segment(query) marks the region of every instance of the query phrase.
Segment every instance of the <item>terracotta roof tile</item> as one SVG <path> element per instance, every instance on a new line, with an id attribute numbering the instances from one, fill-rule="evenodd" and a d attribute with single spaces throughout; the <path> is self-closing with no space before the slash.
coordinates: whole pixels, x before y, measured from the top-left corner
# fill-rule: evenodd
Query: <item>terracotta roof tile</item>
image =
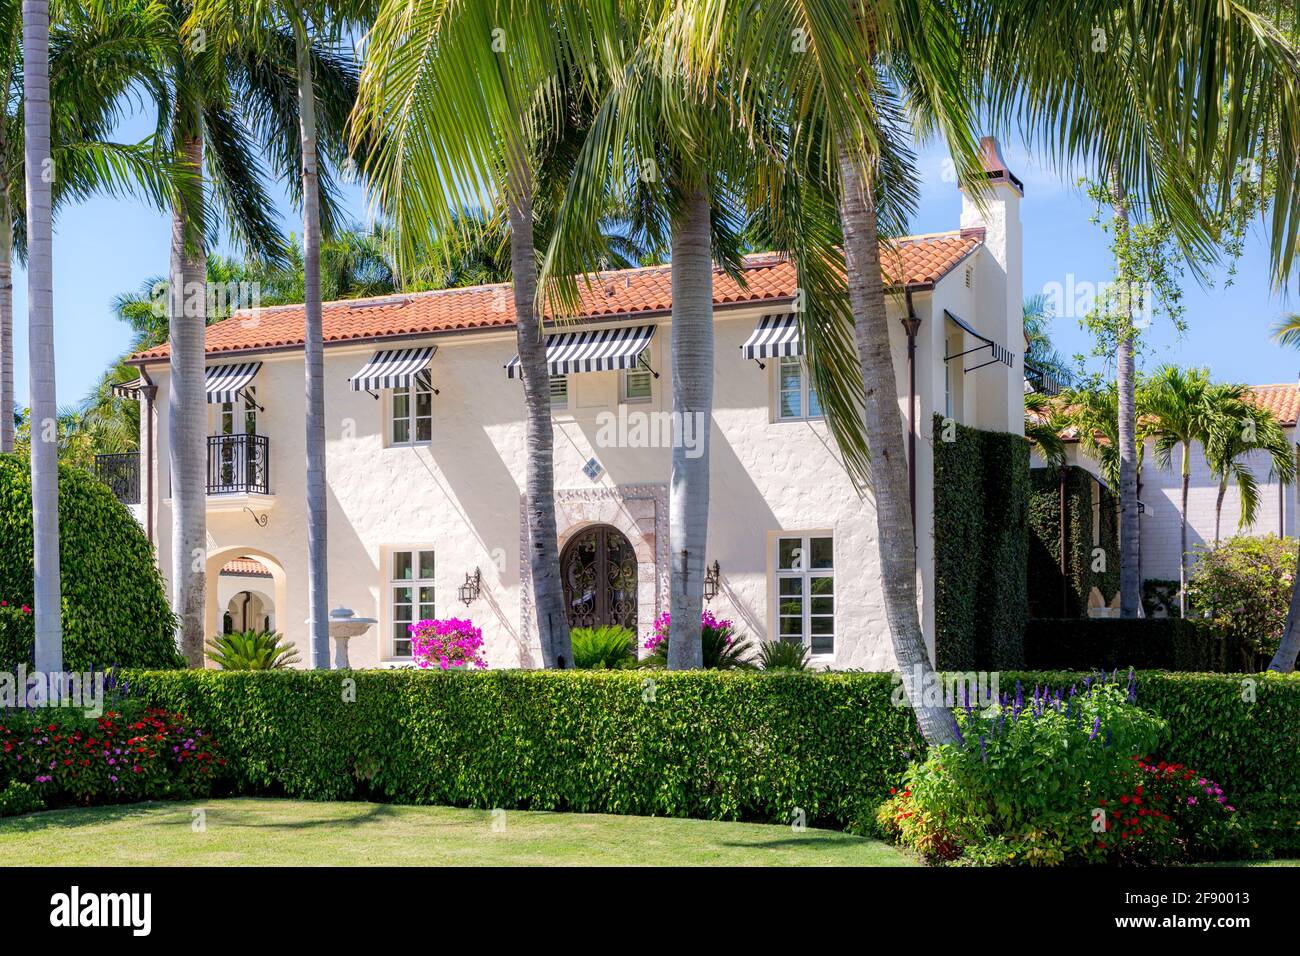
<path id="1" fill-rule="evenodd" d="M 325 342 L 341 342 L 513 326 L 514 317 L 509 283 L 324 303 L 322 314 Z M 581 282 L 581 318 L 592 321 L 668 313 L 671 309 L 671 271 L 667 265 L 603 273 L 589 285 Z M 303 309 L 301 304 L 238 312 L 206 329 L 206 351 L 208 355 L 300 346 L 303 340 Z M 956 232 L 906 238 L 881 258 L 887 280 L 896 285 L 900 278 L 910 288 L 925 288 L 937 281 L 980 245 L 980 237 Z M 746 288 L 717 269 L 714 274 L 714 303 L 718 306 L 787 301 L 795 296 L 796 271 L 792 262 L 773 253 L 747 257 L 745 264 Z M 130 361 L 143 362 L 165 358 L 169 351 L 166 344 L 133 355 Z"/>
<path id="2" fill-rule="evenodd" d="M 227 562 L 221 569 L 221 574 L 251 576 L 270 576 L 270 572 L 267 567 L 254 559 L 245 557 L 240 557 Z"/>
<path id="3" fill-rule="evenodd" d="M 1250 386 L 1252 399 L 1271 411 L 1282 426 L 1295 426 L 1297 422 L 1297 414 L 1300 410 L 1300 384 L 1293 383 Z"/>

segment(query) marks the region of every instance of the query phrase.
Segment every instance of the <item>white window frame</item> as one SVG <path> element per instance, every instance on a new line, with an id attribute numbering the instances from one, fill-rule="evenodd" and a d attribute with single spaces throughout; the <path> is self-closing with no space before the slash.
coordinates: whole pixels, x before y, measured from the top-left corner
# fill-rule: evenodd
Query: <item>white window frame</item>
<path id="1" fill-rule="evenodd" d="M 621 370 L 619 374 L 619 403 L 630 404 L 647 403 L 653 401 L 653 375 L 649 368 L 651 360 L 650 347 L 648 346 L 638 355 L 636 365 L 631 369 Z M 644 380 L 646 387 L 646 395 L 632 395 L 630 385 L 631 376 L 636 376 L 638 381 Z"/>
<path id="2" fill-rule="evenodd" d="M 772 604 L 771 640 L 782 640 L 782 619 L 793 615 L 783 615 L 781 585 L 782 580 L 800 580 L 800 642 L 809 649 L 812 658 L 820 662 L 832 662 L 837 650 L 837 638 L 838 596 L 835 585 L 835 552 L 834 533 L 828 530 L 796 531 L 791 530 L 771 533 L 770 564 L 771 574 L 769 586 Z M 781 544 L 785 541 L 798 541 L 802 555 L 811 555 L 811 539 L 829 539 L 831 543 L 831 568 L 814 568 L 806 566 L 786 569 L 781 568 Z M 831 618 L 830 651 L 813 651 L 812 618 Z M 830 595 L 820 594 L 815 597 L 829 597 L 831 602 L 830 615 L 813 613 L 812 580 L 827 578 L 831 581 Z"/>
<path id="3" fill-rule="evenodd" d="M 811 383 L 807 364 L 801 356 L 780 356 L 773 362 L 774 378 L 774 419 L 779 422 L 817 421 L 825 419 L 818 401 L 818 414 L 809 414 L 810 406 L 810 396 L 815 398 L 815 390 Z M 797 366 L 799 374 L 799 415 L 783 415 L 782 394 L 793 389 L 783 389 L 783 369 L 791 366 Z"/>
<path id="4" fill-rule="evenodd" d="M 569 380 L 567 375 L 556 375 L 552 374 L 549 379 L 550 385 L 550 401 L 552 411 L 566 410 L 569 405 Z M 560 387 L 557 390 L 557 383 Z"/>
<path id="5" fill-rule="evenodd" d="M 433 392 L 431 387 L 426 389 L 413 377 L 411 386 L 405 386 L 384 390 L 384 398 L 386 413 L 385 431 L 388 447 L 411 447 L 431 444 L 433 429 Z M 417 415 L 418 403 L 420 395 L 428 395 L 429 415 Z M 398 398 L 404 394 L 407 398 L 407 412 L 405 416 L 398 416 L 396 409 Z M 403 420 L 406 424 L 408 440 L 397 440 L 397 423 Z M 428 437 L 423 439 L 418 438 L 419 422 L 428 420 Z"/>
<path id="6" fill-rule="evenodd" d="M 398 641 L 410 641 L 409 631 L 406 637 L 399 636 L 397 629 L 424 619 L 420 608 L 427 606 L 430 612 L 427 617 L 436 617 L 436 576 L 437 564 L 435 547 L 427 544 L 387 546 L 384 550 L 384 582 L 383 601 L 385 625 L 385 656 L 393 660 L 409 660 L 411 656 L 409 642 L 405 655 L 399 651 Z M 411 555 L 412 578 L 398 578 L 397 565 L 400 555 Z M 428 577 L 421 576 L 421 552 L 428 552 L 433 564 Z M 411 588 L 411 602 L 396 601 L 397 588 Z M 432 601 L 422 602 L 420 589 L 430 588 Z M 398 616 L 398 607 L 409 607 L 409 621 Z"/>

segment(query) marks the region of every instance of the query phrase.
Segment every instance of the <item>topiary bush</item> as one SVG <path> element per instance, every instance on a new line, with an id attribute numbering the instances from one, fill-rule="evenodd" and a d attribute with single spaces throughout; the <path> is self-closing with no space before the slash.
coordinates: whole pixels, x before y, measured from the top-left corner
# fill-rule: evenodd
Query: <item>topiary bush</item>
<path id="1" fill-rule="evenodd" d="M 174 645 L 174 625 L 153 549 L 139 524 L 105 486 L 84 470 L 61 465 L 59 471 L 60 554 L 64 668 L 70 670 L 104 669 L 115 665 L 146 668 L 178 668 L 184 664 Z M 33 578 L 32 504 L 28 461 L 16 455 L 0 455 L 0 597 L 15 605 L 32 602 Z M 0 666 L 12 668 L 21 662 L 31 664 L 30 643 L 26 652 L 6 627 L 0 634 Z"/>

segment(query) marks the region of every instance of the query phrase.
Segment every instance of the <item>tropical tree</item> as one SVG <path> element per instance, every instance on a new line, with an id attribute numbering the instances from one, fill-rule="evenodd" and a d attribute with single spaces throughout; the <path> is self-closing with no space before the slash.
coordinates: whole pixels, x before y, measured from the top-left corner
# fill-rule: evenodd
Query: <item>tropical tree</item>
<path id="1" fill-rule="evenodd" d="M 1066 463 L 1066 449 L 1061 433 L 1067 424 L 1059 402 L 1047 395 L 1037 392 L 1026 392 L 1024 396 L 1025 411 L 1024 430 L 1026 439 L 1049 467 L 1062 468 Z"/>
<path id="2" fill-rule="evenodd" d="M 1059 386 L 1068 387 L 1073 377 L 1068 361 L 1056 348 L 1051 338 L 1050 327 L 1056 316 L 1051 301 L 1045 293 L 1038 293 L 1024 299 L 1022 306 L 1025 336 L 1028 343 L 1024 359 L 1027 370 L 1031 368 L 1052 378 Z"/>
<path id="3" fill-rule="evenodd" d="M 1237 528 L 1241 530 L 1255 522 L 1259 504 L 1256 476 L 1248 460 L 1261 452 L 1269 458 L 1270 477 L 1277 477 L 1283 487 L 1295 481 L 1295 452 L 1274 414 L 1253 400 L 1223 405 L 1218 424 L 1205 444 L 1205 454 L 1210 471 L 1218 480 L 1215 510 L 1215 546 L 1220 543 L 1221 517 L 1224 500 L 1230 481 L 1238 488 L 1240 510 Z"/>
<path id="4" fill-rule="evenodd" d="M 1248 390 L 1245 385 L 1213 384 L 1206 369 L 1182 369 L 1165 364 L 1151 378 L 1142 414 L 1149 423 L 1157 462 L 1161 468 L 1170 468 L 1173 449 L 1180 450 L 1180 613 L 1186 614 L 1188 503 L 1191 472 L 1191 453 L 1194 445 L 1199 444 L 1207 451 L 1216 434 L 1226 428 L 1236 427 L 1248 414 L 1244 407 Z"/>

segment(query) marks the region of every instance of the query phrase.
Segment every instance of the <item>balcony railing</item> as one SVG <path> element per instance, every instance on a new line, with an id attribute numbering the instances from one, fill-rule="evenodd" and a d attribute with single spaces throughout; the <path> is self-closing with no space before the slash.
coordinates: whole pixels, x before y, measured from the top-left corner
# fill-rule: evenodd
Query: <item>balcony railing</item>
<path id="1" fill-rule="evenodd" d="M 140 500 L 140 454 L 137 452 L 127 453 L 96 455 L 94 461 L 94 473 L 98 479 L 108 486 L 118 500 L 124 504 L 138 504 Z"/>
<path id="2" fill-rule="evenodd" d="M 208 451 L 207 494 L 270 494 L 269 481 L 269 438 L 264 435 L 242 434 L 208 436 Z"/>

